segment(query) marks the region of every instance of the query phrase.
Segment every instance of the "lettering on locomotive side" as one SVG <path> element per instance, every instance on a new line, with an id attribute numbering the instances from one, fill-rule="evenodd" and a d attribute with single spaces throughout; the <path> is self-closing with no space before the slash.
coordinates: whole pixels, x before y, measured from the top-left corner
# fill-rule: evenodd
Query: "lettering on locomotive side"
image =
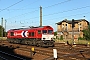
<path id="1" fill-rule="evenodd" d="M 15 36 L 21 35 L 21 33 L 14 33 L 14 37 Z"/>

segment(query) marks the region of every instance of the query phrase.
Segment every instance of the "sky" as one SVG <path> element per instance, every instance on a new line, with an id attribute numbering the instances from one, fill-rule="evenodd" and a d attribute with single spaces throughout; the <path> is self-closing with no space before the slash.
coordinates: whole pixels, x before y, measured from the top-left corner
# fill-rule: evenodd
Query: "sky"
<path id="1" fill-rule="evenodd" d="M 85 19 L 90 22 L 90 0 L 0 0 L 0 18 L 4 17 L 3 18 L 3 26 L 5 29 L 5 19 L 6 21 L 6 31 L 8 31 L 10 29 L 25 28 L 31 26 L 39 26 L 40 24 L 40 5 L 42 8 L 42 25 L 44 26 L 48 25 L 54 28 L 54 31 L 57 31 L 57 24 L 55 24 L 65 19 L 70 20 L 74 19 L 76 20 L 81 19 Z M 1 18 L 0 20 L 0 26 L 1 24 Z"/>

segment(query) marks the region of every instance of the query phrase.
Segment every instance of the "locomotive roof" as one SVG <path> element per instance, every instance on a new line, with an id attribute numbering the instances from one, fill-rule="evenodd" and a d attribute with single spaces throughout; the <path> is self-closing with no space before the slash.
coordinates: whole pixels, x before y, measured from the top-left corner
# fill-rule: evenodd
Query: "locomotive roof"
<path id="1" fill-rule="evenodd" d="M 9 30 L 22 30 L 31 29 L 40 28 L 49 27 L 51 26 L 43 26 L 33 27 L 33 26 L 28 28 L 24 28 L 12 29 Z"/>

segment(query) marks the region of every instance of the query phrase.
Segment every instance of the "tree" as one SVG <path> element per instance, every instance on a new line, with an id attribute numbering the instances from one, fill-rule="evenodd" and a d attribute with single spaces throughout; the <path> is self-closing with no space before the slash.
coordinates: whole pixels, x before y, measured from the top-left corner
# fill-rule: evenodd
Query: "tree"
<path id="1" fill-rule="evenodd" d="M 58 35 L 57 34 L 57 30 L 55 33 L 54 31 L 54 36 Z"/>
<path id="2" fill-rule="evenodd" d="M 83 34 L 85 39 L 88 40 L 90 40 L 90 26 L 89 24 L 88 29 L 83 30 Z"/>
<path id="3" fill-rule="evenodd" d="M 0 38 L 2 35 L 2 26 L 0 26 Z"/>
<path id="4" fill-rule="evenodd" d="M 63 40 L 63 35 L 61 35 L 60 38 L 60 40 Z"/>
<path id="5" fill-rule="evenodd" d="M 4 37 L 5 35 L 4 29 L 0 24 L 0 37 Z M 3 30 L 3 31 L 2 32 L 2 30 Z"/>

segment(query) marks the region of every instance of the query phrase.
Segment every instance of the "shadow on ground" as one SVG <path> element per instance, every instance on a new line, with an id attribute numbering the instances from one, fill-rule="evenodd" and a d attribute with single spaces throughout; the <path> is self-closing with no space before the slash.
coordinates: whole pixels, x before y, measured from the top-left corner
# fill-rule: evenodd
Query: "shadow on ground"
<path id="1" fill-rule="evenodd" d="M 0 46 L 0 51 L 5 52 L 13 55 L 9 57 L 10 58 L 6 60 L 32 60 L 34 58 L 31 58 L 19 55 L 14 53 L 14 49 L 16 48 L 8 48 L 8 46 Z M 11 57 L 14 56 L 16 57 Z"/>

